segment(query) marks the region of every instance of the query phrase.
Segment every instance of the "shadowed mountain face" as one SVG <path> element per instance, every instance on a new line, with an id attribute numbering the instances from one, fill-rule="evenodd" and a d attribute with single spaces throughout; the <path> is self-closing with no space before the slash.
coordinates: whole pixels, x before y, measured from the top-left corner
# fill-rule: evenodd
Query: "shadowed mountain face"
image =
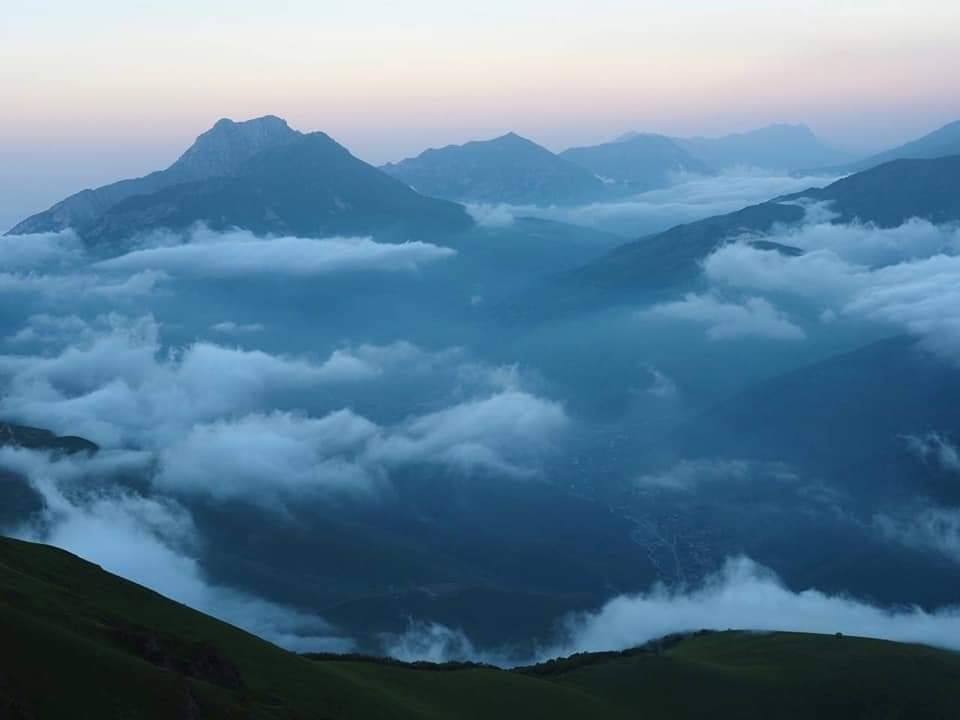
<path id="1" fill-rule="evenodd" d="M 504 203 L 520 205 L 560 205 L 584 203 L 599 200 L 611 194 L 603 182 L 593 174 L 520 136 L 511 133 L 498 138 L 429 150 L 416 157 L 381 167 L 383 171 L 426 195 L 454 200 L 482 203 Z"/>
<path id="2" fill-rule="evenodd" d="M 813 189 L 780 198 L 732 213 L 678 226 L 664 232 L 623 245 L 595 261 L 560 277 L 553 286 L 562 296 L 551 300 L 551 311 L 582 309 L 595 304 L 642 299 L 694 281 L 700 274 L 699 262 L 726 241 L 742 235 L 766 233 L 776 225 L 790 226 L 801 223 L 806 216 L 801 201 L 828 202 L 838 224 L 857 220 L 883 227 L 895 227 L 912 218 L 919 218 L 938 223 L 960 220 L 960 195 L 955 191 L 960 178 L 960 156 L 934 160 L 896 161 L 836 182 L 823 189 Z M 765 244 L 764 248 L 792 252 L 789 248 L 772 247 Z"/>
<path id="3" fill-rule="evenodd" d="M 960 178 L 960 155 L 924 160 L 897 160 L 856 174 L 838 181 L 822 189 L 813 189 L 782 198 L 786 201 L 803 199 L 830 202 L 830 208 L 839 215 L 834 221 L 843 223 L 855 220 L 872 223 L 880 227 L 895 227 L 912 218 L 921 218 L 936 224 L 957 221 L 960 217 L 960 194 L 957 189 Z"/>
<path id="4" fill-rule="evenodd" d="M 214 229 L 241 227 L 256 233 L 291 234 L 312 237 L 340 234 L 376 234 L 403 241 L 417 236 L 456 232 L 474 224 L 462 206 L 420 195 L 408 187 L 358 159 L 322 132 L 307 134 L 253 156 L 229 176 L 176 185 L 148 195 L 140 195 L 123 200 L 93 222 L 78 227 L 79 233 L 90 246 L 111 246 L 134 234 L 160 228 L 183 230 L 200 221 Z"/>
<path id="5" fill-rule="evenodd" d="M 904 437 L 921 435 L 932 428 L 956 430 L 955 411 L 960 395 L 960 373 L 953 365 L 939 360 L 916 346 L 916 341 L 908 336 L 885 340 L 772 379 L 717 406 L 684 429 L 684 445 L 695 455 L 709 457 L 748 457 L 779 460 L 822 473 L 836 472 L 847 484 L 859 484 L 872 494 L 902 493 L 901 501 L 917 494 L 919 488 L 909 486 L 910 474 L 897 459 L 906 456 Z M 959 492 L 951 492 L 953 499 L 960 499 Z"/>
<path id="6" fill-rule="evenodd" d="M 90 224 L 119 202 L 134 196 L 153 193 L 173 185 L 229 175 L 254 155 L 263 150 L 280 145 L 301 136 L 299 132 L 293 130 L 281 119 L 271 115 L 238 123 L 228 119 L 221 119 L 211 129 L 200 135 L 191 147 L 169 168 L 154 172 L 142 178 L 123 180 L 99 188 L 84 190 L 59 202 L 48 210 L 28 218 L 13 228 L 9 234 L 24 234 L 62 230 L 68 227 L 78 227 Z"/>
<path id="7" fill-rule="evenodd" d="M 572 148 L 561 153 L 561 157 L 604 179 L 620 192 L 640 192 L 668 186 L 675 175 L 685 173 L 708 174 L 712 172 L 707 164 L 696 158 L 664 136 L 637 134 L 614 142 L 593 146 Z"/>
<path id="8" fill-rule="evenodd" d="M 291 234 L 311 236 L 342 234 L 375 234 L 390 241 L 457 232 L 474 224 L 464 209 L 455 204 L 423 196 L 358 159 L 322 132 L 304 134 L 291 130 L 283 120 L 270 116 L 242 123 L 222 120 L 197 140 L 172 167 L 135 180 L 126 180 L 95 190 L 84 191 L 19 224 L 9 234 L 30 233 L 74 228 L 90 248 L 104 254 L 123 250 L 123 242 L 140 233 L 161 229 L 182 231 L 199 222 L 215 229 L 239 227 L 258 233 Z"/>

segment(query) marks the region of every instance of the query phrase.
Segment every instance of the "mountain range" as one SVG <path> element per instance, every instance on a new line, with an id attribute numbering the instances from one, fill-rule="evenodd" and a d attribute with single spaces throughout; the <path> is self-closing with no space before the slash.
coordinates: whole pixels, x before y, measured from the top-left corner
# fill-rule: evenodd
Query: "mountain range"
<path id="1" fill-rule="evenodd" d="M 671 138 L 675 143 L 714 169 L 719 170 L 740 166 L 787 171 L 819 164 L 835 163 L 851 156 L 851 153 L 829 145 L 816 136 L 806 125 L 776 124 L 744 133 L 737 133 L 715 138 L 698 137 L 680 138 Z"/>
<path id="2" fill-rule="evenodd" d="M 241 227 L 257 233 L 293 234 L 313 237 L 338 234 L 373 234 L 386 239 L 406 240 L 418 236 L 454 233 L 474 224 L 462 206 L 423 196 L 357 158 L 323 132 L 304 134 L 291 130 L 283 120 L 269 116 L 241 123 L 223 119 L 203 135 L 167 170 L 79 193 L 20 223 L 9 234 L 20 234 L 73 228 L 89 246 L 110 253 L 133 235 L 157 229 L 181 231 L 201 222 L 214 229 Z"/>
<path id="3" fill-rule="evenodd" d="M 554 312 L 581 311 L 597 304 L 641 299 L 676 290 L 685 283 L 693 282 L 700 273 L 700 261 L 723 243 L 737 236 L 766 233 L 775 225 L 788 226 L 800 224 L 807 215 L 803 203 L 825 202 L 834 214 L 833 223 L 844 223 L 857 220 L 883 227 L 894 227 L 912 218 L 922 218 L 934 223 L 960 221 L 960 197 L 955 190 L 960 179 L 960 155 L 927 160 L 897 160 L 839 180 L 822 189 L 816 188 L 784 196 L 730 213 L 674 227 L 666 231 L 619 246 L 602 257 L 555 279 L 550 299 L 541 304 Z M 795 252 L 766 241 L 765 249 Z"/>
<path id="4" fill-rule="evenodd" d="M 718 171 L 739 167 L 759 168 L 774 171 L 787 171 L 810 167 L 818 163 L 823 165 L 840 162 L 851 157 L 850 153 L 825 143 L 804 124 L 775 124 L 745 132 L 716 137 L 679 137 L 629 132 L 619 137 L 615 142 L 621 142 L 643 137 L 658 137 L 671 143 L 685 152 L 703 166 Z"/>

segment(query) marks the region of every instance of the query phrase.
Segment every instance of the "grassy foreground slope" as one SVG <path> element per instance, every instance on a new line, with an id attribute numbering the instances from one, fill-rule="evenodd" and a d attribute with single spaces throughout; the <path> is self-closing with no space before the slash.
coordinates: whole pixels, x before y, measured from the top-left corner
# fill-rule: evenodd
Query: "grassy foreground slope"
<path id="1" fill-rule="evenodd" d="M 314 660 L 294 655 L 110 574 L 59 549 L 0 538 L 0 718 L 397 718 L 682 718 L 686 717 L 789 718 L 960 718 L 960 655 L 929 648 L 853 638 L 780 633 L 727 632 L 692 636 L 665 649 L 580 656 L 520 670 L 417 668 L 356 660 Z"/>

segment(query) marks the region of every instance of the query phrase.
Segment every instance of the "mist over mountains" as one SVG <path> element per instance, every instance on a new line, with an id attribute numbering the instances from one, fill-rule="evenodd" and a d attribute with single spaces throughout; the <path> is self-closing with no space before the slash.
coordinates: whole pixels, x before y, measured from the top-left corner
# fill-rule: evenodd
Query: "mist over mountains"
<path id="1" fill-rule="evenodd" d="M 165 170 L 72 195 L 0 236 L 0 533 L 65 548 L 105 569 L 297 652 L 353 652 L 516 665 L 581 651 L 622 650 L 666 634 L 712 627 L 842 633 L 953 646 L 960 575 L 959 417 L 960 158 L 949 127 L 914 143 L 852 164 L 802 126 L 782 125 L 717 139 L 630 134 L 612 142 L 555 153 L 515 134 L 435 150 L 376 169 L 321 132 L 297 132 L 275 116 L 239 122 L 220 120 Z M 795 177 L 792 171 L 827 166 L 837 174 Z M 11 563 L 29 550 L 3 544 Z"/>
<path id="2" fill-rule="evenodd" d="M 222 120 L 204 134 L 169 168 L 139 179 L 125 181 L 75 195 L 14 227 L 10 234 L 45 232 L 74 228 L 89 246 L 109 246 L 133 235 L 155 229 L 184 230 L 199 222 L 217 230 L 240 226 L 258 233 L 270 232 L 319 236 L 335 234 L 382 234 L 404 239 L 410 233 L 454 232 L 473 223 L 462 209 L 438 200 L 423 197 L 358 160 L 324 133 L 302 134 L 290 129 L 283 120 L 269 116 L 243 123 Z"/>

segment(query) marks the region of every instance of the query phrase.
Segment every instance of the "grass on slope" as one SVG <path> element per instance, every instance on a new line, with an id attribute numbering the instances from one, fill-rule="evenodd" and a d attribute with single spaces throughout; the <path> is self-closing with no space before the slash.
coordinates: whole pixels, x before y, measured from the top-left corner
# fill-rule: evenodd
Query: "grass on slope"
<path id="1" fill-rule="evenodd" d="M 513 672 L 481 667 L 458 669 L 424 668 L 351 659 L 309 659 L 285 651 L 116 576 L 56 548 L 0 538 L 0 718 L 76 719 L 221 718 L 696 718 L 960 718 L 960 655 L 924 647 L 855 638 L 782 633 L 725 632 L 695 635 L 643 650 L 578 656 Z"/>

